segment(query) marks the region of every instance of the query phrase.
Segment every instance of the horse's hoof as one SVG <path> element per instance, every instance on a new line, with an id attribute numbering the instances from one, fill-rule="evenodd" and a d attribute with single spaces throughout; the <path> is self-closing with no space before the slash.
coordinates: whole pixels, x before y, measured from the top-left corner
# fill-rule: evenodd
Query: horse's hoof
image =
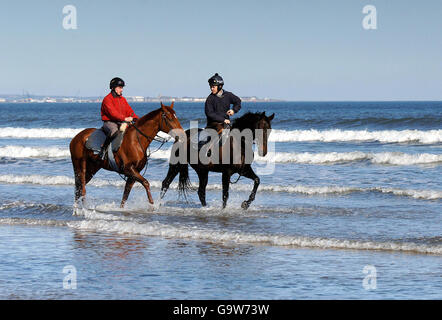
<path id="1" fill-rule="evenodd" d="M 247 208 L 248 210 L 249 205 L 250 204 L 246 201 L 244 201 L 241 205 L 242 209 L 246 210 Z"/>

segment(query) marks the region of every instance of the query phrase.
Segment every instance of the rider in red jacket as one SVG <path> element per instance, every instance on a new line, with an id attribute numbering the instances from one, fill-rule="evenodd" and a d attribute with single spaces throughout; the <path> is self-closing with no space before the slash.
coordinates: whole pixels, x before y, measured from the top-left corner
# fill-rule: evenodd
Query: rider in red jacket
<path id="1" fill-rule="evenodd" d="M 121 124 L 135 121 L 139 118 L 132 109 L 125 98 L 122 96 L 123 88 L 125 85 L 124 81 L 120 78 L 113 78 L 110 83 L 110 87 L 111 91 L 103 100 L 101 108 L 101 115 L 103 122 L 103 130 L 107 136 L 106 140 L 103 145 L 99 156 L 104 159 L 106 149 L 118 132 L 120 128 Z"/>

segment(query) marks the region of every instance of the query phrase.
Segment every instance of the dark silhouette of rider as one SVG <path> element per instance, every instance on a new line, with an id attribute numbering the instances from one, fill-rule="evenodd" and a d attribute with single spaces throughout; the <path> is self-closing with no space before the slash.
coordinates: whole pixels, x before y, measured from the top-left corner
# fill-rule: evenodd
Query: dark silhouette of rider
<path id="1" fill-rule="evenodd" d="M 207 119 L 207 128 L 212 128 L 220 132 L 226 123 L 230 125 L 230 116 L 232 116 L 240 110 L 241 106 L 241 99 L 232 93 L 223 89 L 224 83 L 223 78 L 217 73 L 208 80 L 211 91 L 211 94 L 207 98 L 205 104 L 205 112 Z"/>

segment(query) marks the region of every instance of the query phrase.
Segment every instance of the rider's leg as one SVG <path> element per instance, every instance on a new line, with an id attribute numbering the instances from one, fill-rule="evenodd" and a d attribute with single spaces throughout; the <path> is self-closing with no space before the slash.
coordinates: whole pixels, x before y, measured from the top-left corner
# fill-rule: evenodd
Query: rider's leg
<path id="1" fill-rule="evenodd" d="M 119 128 L 117 123 L 110 121 L 105 121 L 103 125 L 103 129 L 107 136 L 105 141 L 102 146 L 101 150 L 99 154 L 99 157 L 104 160 L 106 151 L 108 147 L 111 142 L 116 136 L 118 134 L 118 130 Z"/>

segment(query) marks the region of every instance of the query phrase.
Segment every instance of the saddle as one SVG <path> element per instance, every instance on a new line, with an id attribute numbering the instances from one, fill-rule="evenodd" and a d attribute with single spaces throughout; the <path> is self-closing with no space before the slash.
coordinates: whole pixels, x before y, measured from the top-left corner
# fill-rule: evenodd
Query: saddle
<path id="1" fill-rule="evenodd" d="M 209 128 L 201 129 L 200 127 L 197 132 L 192 136 L 190 138 L 192 147 L 197 150 L 200 151 L 202 147 L 208 143 L 213 143 L 215 145 L 216 141 L 211 142 L 211 137 L 207 129 Z M 225 125 L 225 127 L 218 131 L 218 136 L 219 138 L 217 139 L 220 147 L 226 142 L 228 137 L 230 133 L 230 130 L 226 130 L 226 129 L 230 129 L 230 126 L 226 127 Z"/>
<path id="2" fill-rule="evenodd" d="M 99 154 L 102 146 L 106 139 L 106 135 L 102 128 L 99 128 L 92 132 L 92 133 L 87 139 L 85 145 L 86 148 L 93 151 L 94 154 Z M 107 156 L 109 163 L 113 170 L 120 172 L 115 162 L 113 153 L 118 151 L 122 143 L 124 136 L 124 132 L 118 131 L 117 135 L 111 142 L 105 152 Z"/>

